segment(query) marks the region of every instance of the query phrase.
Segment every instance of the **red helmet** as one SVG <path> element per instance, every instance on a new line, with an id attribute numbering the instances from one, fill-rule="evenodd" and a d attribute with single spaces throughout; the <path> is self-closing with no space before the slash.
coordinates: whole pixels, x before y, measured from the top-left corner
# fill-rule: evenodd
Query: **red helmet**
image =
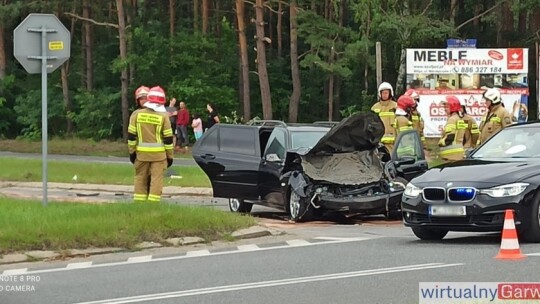
<path id="1" fill-rule="evenodd" d="M 135 100 L 137 101 L 138 99 L 142 97 L 146 97 L 147 96 L 150 89 L 148 87 L 144 86 L 140 86 L 140 87 L 136 89 L 135 94 Z"/>
<path id="2" fill-rule="evenodd" d="M 456 96 L 450 95 L 448 96 L 446 96 L 446 102 L 448 106 L 450 113 L 459 112 L 461 109 L 461 104 L 459 100 Z"/>
<path id="3" fill-rule="evenodd" d="M 416 107 L 416 103 L 411 96 L 405 95 L 403 95 L 399 97 L 397 101 L 397 107 L 406 111 L 414 109 Z"/>
<path id="4" fill-rule="evenodd" d="M 416 90 L 412 89 L 407 90 L 404 94 L 404 95 L 410 96 L 414 100 L 417 102 L 419 101 L 420 97 Z"/>
<path id="5" fill-rule="evenodd" d="M 150 103 L 151 102 L 159 104 L 165 104 L 166 100 L 166 96 L 164 90 L 159 86 L 155 86 L 150 89 L 147 96 L 147 99 Z"/>

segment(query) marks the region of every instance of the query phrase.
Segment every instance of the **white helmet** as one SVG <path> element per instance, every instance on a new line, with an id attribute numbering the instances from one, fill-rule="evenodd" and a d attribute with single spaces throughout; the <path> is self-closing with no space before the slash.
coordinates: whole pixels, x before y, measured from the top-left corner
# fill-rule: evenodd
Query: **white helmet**
<path id="1" fill-rule="evenodd" d="M 379 85 L 378 90 L 378 98 L 380 101 L 381 97 L 381 91 L 388 90 L 390 91 L 390 97 L 391 99 L 394 95 L 393 88 L 390 83 L 386 82 L 383 82 Z"/>
<path id="2" fill-rule="evenodd" d="M 488 88 L 483 94 L 483 98 L 491 101 L 493 105 L 494 104 L 499 104 L 501 101 L 501 96 L 500 91 L 496 88 Z"/>

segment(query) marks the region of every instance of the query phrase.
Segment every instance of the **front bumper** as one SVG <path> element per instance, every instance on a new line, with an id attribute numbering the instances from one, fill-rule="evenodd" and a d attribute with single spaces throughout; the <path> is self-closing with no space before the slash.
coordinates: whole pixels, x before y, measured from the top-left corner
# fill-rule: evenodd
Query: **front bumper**
<path id="1" fill-rule="evenodd" d="M 338 197 L 331 195 L 320 195 L 319 198 L 318 204 L 322 207 L 329 210 L 344 212 L 356 212 L 368 214 L 385 214 L 389 211 L 399 211 L 403 191 L 397 191 L 389 194 L 368 196 Z"/>
<path id="2" fill-rule="evenodd" d="M 435 228 L 456 231 L 486 232 L 493 231 L 502 231 L 506 209 L 511 209 L 515 211 L 514 216 L 515 223 L 518 228 L 522 225 L 527 218 L 526 215 L 529 209 L 528 204 L 529 196 L 524 194 L 514 197 L 496 198 L 492 198 L 486 195 L 477 195 L 472 201 L 464 203 L 432 202 L 423 201 L 422 195 L 416 198 L 411 198 L 403 196 L 401 205 L 404 225 L 408 227 L 418 227 Z M 434 216 L 429 213 L 430 206 L 465 206 L 466 216 Z"/>

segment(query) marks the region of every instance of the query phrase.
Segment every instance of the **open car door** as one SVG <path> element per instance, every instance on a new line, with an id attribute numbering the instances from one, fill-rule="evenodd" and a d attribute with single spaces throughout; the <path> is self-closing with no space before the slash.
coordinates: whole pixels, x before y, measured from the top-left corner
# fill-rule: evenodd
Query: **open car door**
<path id="1" fill-rule="evenodd" d="M 413 178 L 425 172 L 428 168 L 428 163 L 426 159 L 422 143 L 419 135 L 416 130 L 407 130 L 399 133 L 394 144 L 394 148 L 392 152 L 392 160 L 397 162 L 398 168 L 399 171 L 403 172 L 404 178 L 409 181 Z"/>
<path id="2" fill-rule="evenodd" d="M 197 141 L 192 150 L 193 157 L 197 163 L 206 174 L 210 180 L 212 185 L 214 197 L 246 199 L 256 199 L 258 196 L 258 181 L 259 167 L 261 159 L 261 150 L 259 142 L 259 128 L 254 126 L 238 125 L 216 124 L 204 134 L 202 138 Z"/>

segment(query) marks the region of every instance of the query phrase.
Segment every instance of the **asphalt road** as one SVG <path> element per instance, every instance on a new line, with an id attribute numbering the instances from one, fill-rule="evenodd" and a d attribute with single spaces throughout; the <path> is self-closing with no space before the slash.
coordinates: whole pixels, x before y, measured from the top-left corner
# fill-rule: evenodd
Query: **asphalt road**
<path id="1" fill-rule="evenodd" d="M 14 276 L 4 276 L 4 278 L 19 278 L 18 282 L 0 282 L 0 298 L 3 303 L 249 303 L 419 303 L 419 282 L 540 282 L 540 274 L 537 270 L 540 259 L 540 244 L 526 244 L 521 246 L 524 253 L 537 254 L 520 261 L 501 261 L 493 258 L 499 250 L 500 235 L 452 234 L 445 241 L 429 243 L 417 240 L 408 230 L 400 225 L 380 226 L 348 225 L 333 231 L 334 237 L 323 237 L 261 245 L 253 244 L 239 248 L 201 249 L 188 253 L 149 257 L 145 256 L 121 262 L 84 262 L 61 268 L 45 263 Z M 327 235 L 333 229 L 326 228 Z"/>
<path id="2" fill-rule="evenodd" d="M 48 160 L 66 161 L 79 161 L 88 162 L 107 163 L 130 164 L 128 156 L 124 157 L 108 156 L 106 157 L 94 156 L 66 155 L 48 154 L 47 157 Z M 12 152 L 0 151 L 0 157 L 12 157 L 23 158 L 38 159 L 42 159 L 42 154 L 34 153 L 20 153 Z M 178 157 L 174 159 L 174 165 L 183 166 L 196 166 L 195 161 L 191 158 L 178 158 Z"/>

